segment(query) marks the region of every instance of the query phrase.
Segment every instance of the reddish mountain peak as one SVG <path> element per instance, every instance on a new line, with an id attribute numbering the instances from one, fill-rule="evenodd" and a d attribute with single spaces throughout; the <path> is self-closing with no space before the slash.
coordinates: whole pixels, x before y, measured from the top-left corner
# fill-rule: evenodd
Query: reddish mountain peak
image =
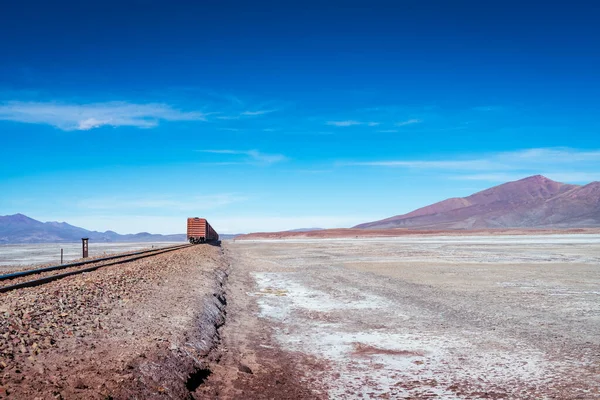
<path id="1" fill-rule="evenodd" d="M 558 183 L 542 175 L 536 175 L 530 176 L 513 182 L 524 182 L 543 183 L 547 183 L 549 182 Z"/>
<path id="2" fill-rule="evenodd" d="M 410 213 L 359 225 L 356 227 L 365 229 L 390 228 L 425 228 L 462 229 L 507 227 L 574 226 L 600 226 L 600 182 L 593 182 L 584 186 L 574 185 L 557 182 L 541 175 L 535 175 L 520 180 L 509 182 L 487 189 L 464 198 L 451 198 L 416 210 Z"/>
<path id="3" fill-rule="evenodd" d="M 578 186 L 557 182 L 540 175 L 535 175 L 519 180 L 505 183 L 474 194 L 465 198 L 474 204 L 488 204 L 496 202 L 506 202 L 510 203 L 521 202 L 529 202 L 539 200 L 545 200 Z"/>

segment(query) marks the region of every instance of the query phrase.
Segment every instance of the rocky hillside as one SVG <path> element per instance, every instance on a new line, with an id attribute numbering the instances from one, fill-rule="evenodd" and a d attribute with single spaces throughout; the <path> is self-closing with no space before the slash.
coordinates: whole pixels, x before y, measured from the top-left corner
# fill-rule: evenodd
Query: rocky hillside
<path id="1" fill-rule="evenodd" d="M 499 185 L 463 198 L 451 198 L 416 210 L 409 213 L 377 221 L 361 224 L 355 227 L 363 229 L 412 228 L 419 229 L 476 229 L 499 228 L 557 228 L 600 227 L 600 182 L 593 182 L 584 186 L 566 184 L 553 181 L 541 175 L 537 175 L 520 180 Z"/>

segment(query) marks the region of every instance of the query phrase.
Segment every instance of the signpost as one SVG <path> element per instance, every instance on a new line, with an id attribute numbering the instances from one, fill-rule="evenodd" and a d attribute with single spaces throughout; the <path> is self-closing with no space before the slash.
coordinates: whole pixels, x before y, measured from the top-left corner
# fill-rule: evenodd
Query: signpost
<path id="1" fill-rule="evenodd" d="M 89 238 L 82 238 L 82 248 L 83 258 L 88 258 L 88 242 Z"/>

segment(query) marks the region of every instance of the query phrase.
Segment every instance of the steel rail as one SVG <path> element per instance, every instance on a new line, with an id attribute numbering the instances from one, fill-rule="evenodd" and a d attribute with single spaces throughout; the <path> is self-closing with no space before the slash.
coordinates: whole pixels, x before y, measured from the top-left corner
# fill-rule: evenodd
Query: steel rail
<path id="1" fill-rule="evenodd" d="M 117 258 L 121 258 L 134 255 L 133 257 L 105 264 L 95 265 L 91 267 L 76 270 L 60 274 L 47 276 L 39 279 L 35 279 L 30 281 L 17 283 L 13 285 L 4 286 L 0 287 L 0 293 L 5 293 L 14 290 L 29 287 L 39 286 L 49 282 L 55 281 L 70 276 L 94 271 L 100 268 L 115 265 L 124 264 L 129 262 L 138 260 L 177 250 L 183 249 L 192 246 L 190 243 L 185 245 L 169 247 L 165 248 L 150 250 L 125 255 L 108 257 L 101 259 L 79 263 L 66 264 L 57 266 L 63 268 L 54 268 L 49 271 L 51 271 L 81 266 L 86 264 L 97 263 Z M 38 273 L 48 271 L 48 269 L 42 268 L 42 269 L 34 270 Z M 25 272 L 32 272 L 30 271 L 22 271 Z M 147 254 L 151 252 L 153 254 Z"/>
<path id="2" fill-rule="evenodd" d="M 20 277 L 37 274 L 50 271 L 58 270 L 105 261 L 131 256 L 155 252 L 160 250 L 181 248 L 191 246 L 188 244 L 183 245 L 179 245 L 155 249 L 146 250 L 137 252 L 128 253 L 90 260 L 52 266 L 36 269 L 16 272 L 4 275 L 0 275 L 0 281 L 18 278 Z"/>

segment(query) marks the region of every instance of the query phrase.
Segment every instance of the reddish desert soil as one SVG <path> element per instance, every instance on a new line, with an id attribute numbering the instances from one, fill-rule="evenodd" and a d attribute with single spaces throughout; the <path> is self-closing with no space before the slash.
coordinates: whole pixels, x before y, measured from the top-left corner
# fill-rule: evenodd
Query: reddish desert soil
<path id="1" fill-rule="evenodd" d="M 350 238 L 373 237 L 388 237 L 417 236 L 421 235 L 428 236 L 483 236 L 506 235 L 540 235 L 563 234 L 596 234 L 600 233 L 600 228 L 547 229 L 492 229 L 470 230 L 429 230 L 407 229 L 400 228 L 394 229 L 356 229 L 352 228 L 344 229 L 327 229 L 314 231 L 296 232 L 285 231 L 279 232 L 258 232 L 237 236 L 235 240 L 278 239 L 327 238 Z"/>

